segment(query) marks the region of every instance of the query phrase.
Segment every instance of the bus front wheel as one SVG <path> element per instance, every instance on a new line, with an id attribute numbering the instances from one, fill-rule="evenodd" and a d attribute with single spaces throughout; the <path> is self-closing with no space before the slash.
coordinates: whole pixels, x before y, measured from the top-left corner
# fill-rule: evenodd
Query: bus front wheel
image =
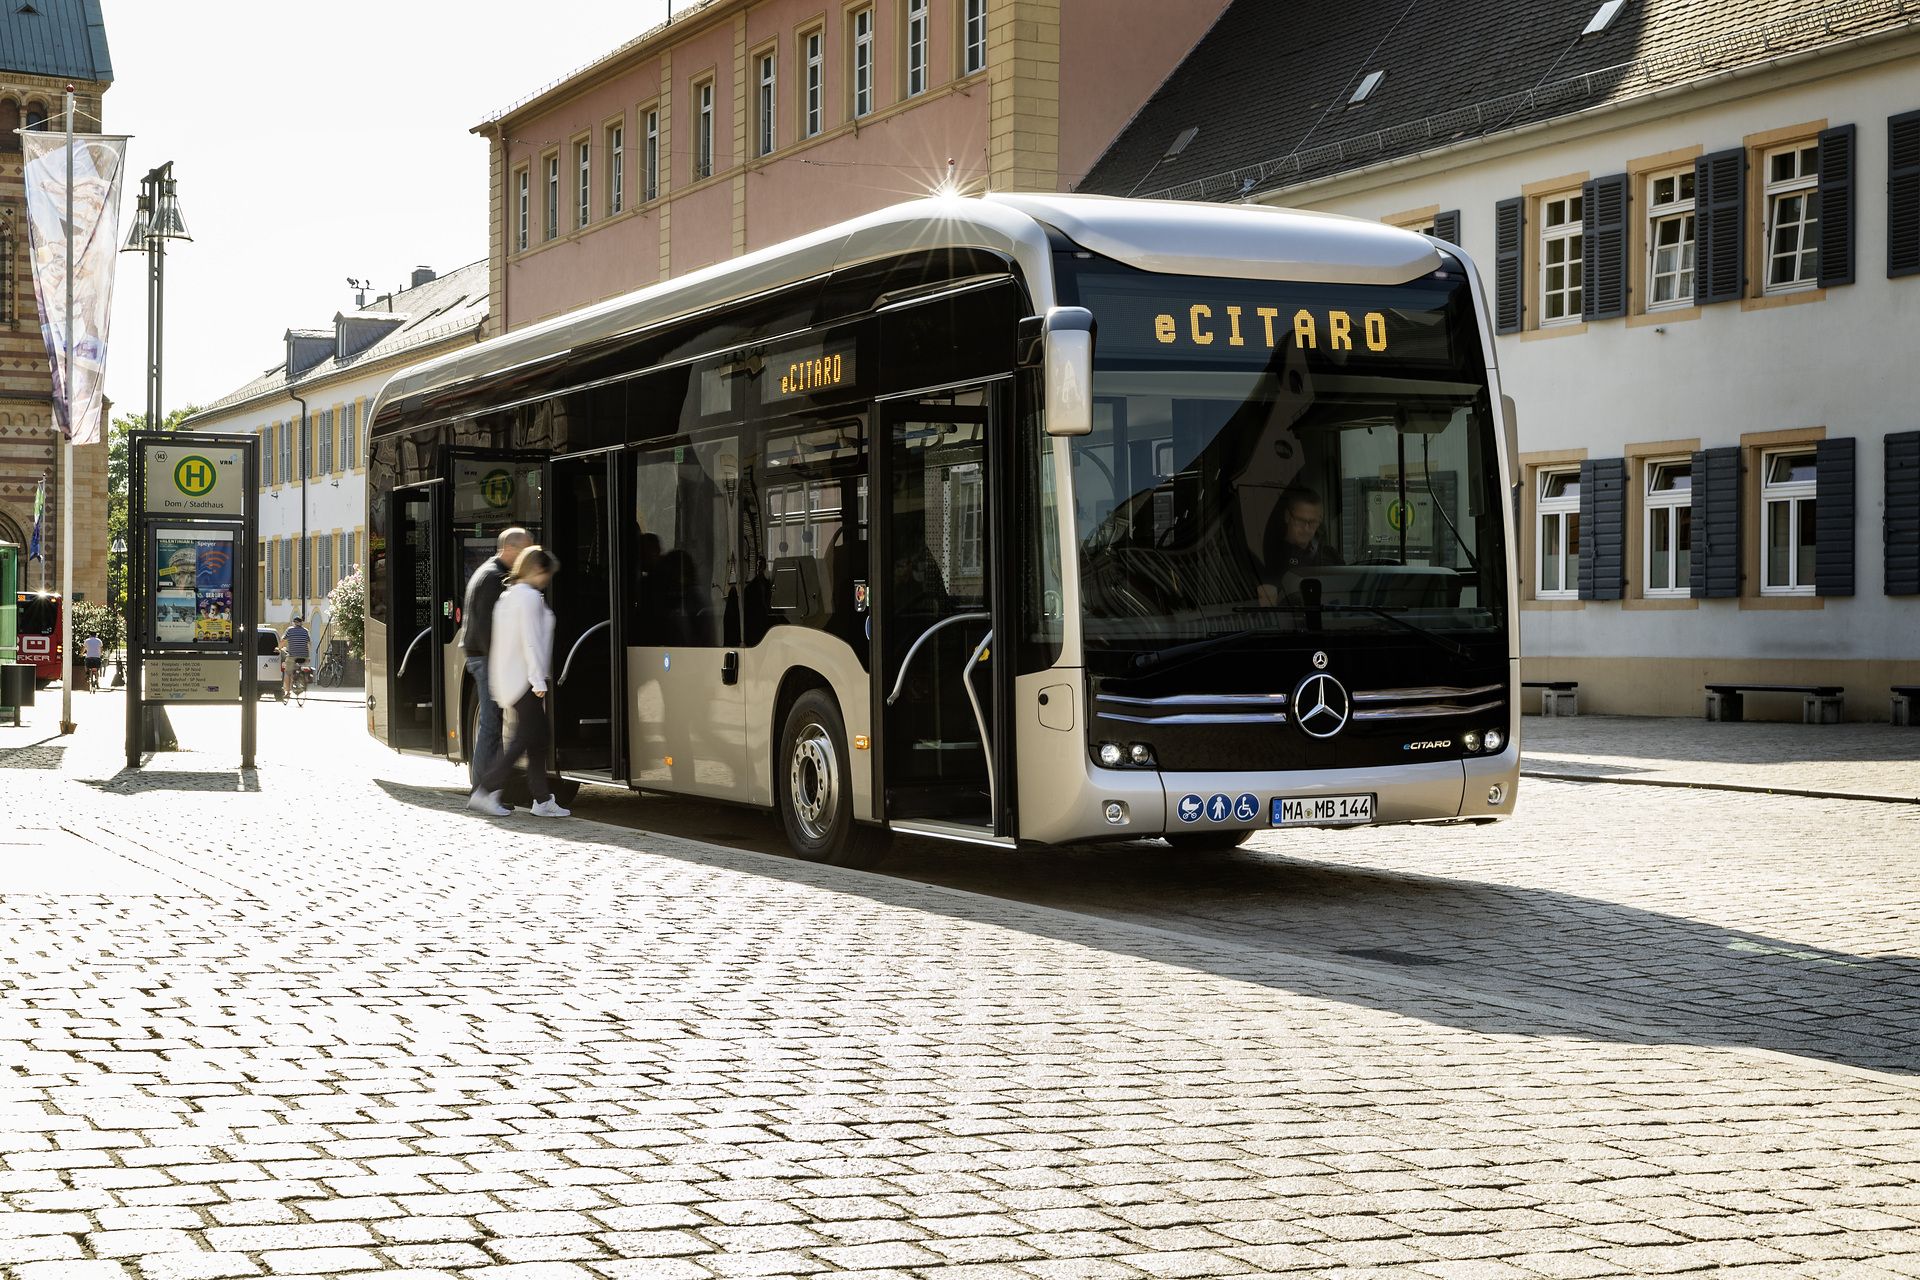
<path id="1" fill-rule="evenodd" d="M 853 816 L 850 762 L 843 720 L 835 700 L 825 690 L 813 689 L 801 694 L 788 714 L 780 739 L 779 769 L 775 788 L 780 812 L 792 849 L 804 860 L 848 867 L 871 867 L 885 855 L 890 841 L 884 829 L 862 825 Z"/>

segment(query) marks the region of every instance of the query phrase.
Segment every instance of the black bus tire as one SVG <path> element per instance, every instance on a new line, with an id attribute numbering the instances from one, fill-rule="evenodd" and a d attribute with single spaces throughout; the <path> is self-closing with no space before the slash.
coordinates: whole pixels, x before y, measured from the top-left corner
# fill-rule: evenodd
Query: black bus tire
<path id="1" fill-rule="evenodd" d="M 34 682 L 36 691 L 43 691 L 49 687 L 53 682 L 50 678 L 40 678 L 36 677 Z"/>
<path id="2" fill-rule="evenodd" d="M 1255 833 L 1251 830 L 1213 830 L 1189 833 L 1165 834 L 1162 838 L 1177 852 L 1188 853 L 1224 852 L 1241 846 Z"/>
<path id="3" fill-rule="evenodd" d="M 800 695 L 789 712 L 781 733 L 774 788 L 777 806 L 791 846 L 800 859 L 846 867 L 868 868 L 881 861 L 890 846 L 890 835 L 883 828 L 862 824 L 854 820 L 850 761 L 844 723 L 836 702 L 827 691 L 815 688 Z"/>

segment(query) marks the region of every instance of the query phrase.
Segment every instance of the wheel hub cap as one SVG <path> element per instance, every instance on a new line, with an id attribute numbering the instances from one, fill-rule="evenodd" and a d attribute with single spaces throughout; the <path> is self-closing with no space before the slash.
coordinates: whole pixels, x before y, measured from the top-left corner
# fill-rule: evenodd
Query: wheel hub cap
<path id="1" fill-rule="evenodd" d="M 809 840 L 823 840 L 829 836 L 837 813 L 839 784 L 837 756 L 825 729 L 818 725 L 807 725 L 795 742 L 790 770 L 791 798 L 795 815 L 802 830 Z"/>

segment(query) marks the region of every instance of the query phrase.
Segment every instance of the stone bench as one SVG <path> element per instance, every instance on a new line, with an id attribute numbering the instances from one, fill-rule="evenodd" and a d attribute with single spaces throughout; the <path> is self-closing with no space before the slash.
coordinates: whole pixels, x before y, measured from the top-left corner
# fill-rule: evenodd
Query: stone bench
<path id="1" fill-rule="evenodd" d="M 1522 688 L 1537 688 L 1542 690 L 1541 715 L 1553 717 L 1570 717 L 1578 715 L 1577 694 L 1578 681 L 1521 681 Z"/>
<path id="2" fill-rule="evenodd" d="M 1753 692 L 1774 693 L 1798 693 L 1803 695 L 1803 724 L 1838 724 L 1844 718 L 1844 686 L 1710 683 L 1706 685 L 1706 707 L 1705 718 L 1709 721 L 1740 721 L 1744 719 L 1744 694 Z"/>
<path id="3" fill-rule="evenodd" d="M 1913 726 L 1912 710 L 1913 701 L 1920 696 L 1920 685 L 1891 685 L 1890 723 L 1896 726 Z"/>

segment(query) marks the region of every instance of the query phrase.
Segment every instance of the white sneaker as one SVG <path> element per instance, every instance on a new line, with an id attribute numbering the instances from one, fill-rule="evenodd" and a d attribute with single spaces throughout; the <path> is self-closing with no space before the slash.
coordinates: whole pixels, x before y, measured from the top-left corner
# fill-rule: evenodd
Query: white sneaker
<path id="1" fill-rule="evenodd" d="M 476 787 L 472 792 L 466 806 L 470 809 L 491 816 L 509 816 L 513 809 L 500 804 L 500 791 L 487 791 Z"/>
<path id="2" fill-rule="evenodd" d="M 549 797 L 536 803 L 531 811 L 535 816 L 555 818 L 571 817 L 570 811 L 560 807 L 553 798 Z"/>

